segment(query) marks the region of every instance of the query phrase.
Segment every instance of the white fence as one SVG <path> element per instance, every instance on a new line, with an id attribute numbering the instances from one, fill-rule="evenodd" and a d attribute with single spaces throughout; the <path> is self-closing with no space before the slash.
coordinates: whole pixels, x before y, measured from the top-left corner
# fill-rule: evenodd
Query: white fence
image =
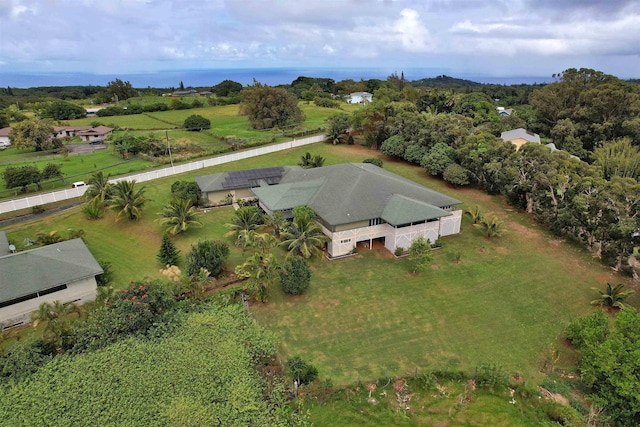
<path id="1" fill-rule="evenodd" d="M 315 136 L 291 141 L 228 154 L 221 156 L 188 163 L 180 165 L 132 175 L 116 178 L 109 181 L 113 183 L 123 180 L 136 180 L 136 182 L 143 182 L 196 170 L 271 153 L 323 141 L 325 136 L 319 135 Z M 0 202 L 0 213 L 4 213 L 74 198 L 82 196 L 88 187 L 84 186 L 76 188 L 60 190 L 12 200 Z"/>

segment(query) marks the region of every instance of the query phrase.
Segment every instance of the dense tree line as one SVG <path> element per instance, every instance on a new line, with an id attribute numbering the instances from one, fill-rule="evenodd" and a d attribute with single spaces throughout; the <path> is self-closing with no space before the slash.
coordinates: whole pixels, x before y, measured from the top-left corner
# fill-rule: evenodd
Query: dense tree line
<path id="1" fill-rule="evenodd" d="M 601 72 L 590 69 L 569 69 L 556 76 L 557 81 L 533 92 L 530 97 L 530 102 L 536 115 L 537 131 L 552 138 L 556 146 L 585 159 L 597 147 L 608 141 L 627 136 L 631 139 L 634 145 L 640 145 L 640 87 Z"/>
<path id="2" fill-rule="evenodd" d="M 453 185 L 473 184 L 492 194 L 505 194 L 509 203 L 535 216 L 537 220 L 559 235 L 582 243 L 596 256 L 617 269 L 630 270 L 628 260 L 636 243 L 635 238 L 639 229 L 638 210 L 640 203 L 640 186 L 637 181 L 640 171 L 640 154 L 633 136 L 625 131 L 634 128 L 630 124 L 635 118 L 629 115 L 635 107 L 636 91 L 629 84 L 597 72 L 568 70 L 558 82 L 546 86 L 531 97 L 542 101 L 548 92 L 556 95 L 555 105 L 571 105 L 571 100 L 583 99 L 580 111 L 580 116 L 591 122 L 584 135 L 573 134 L 578 147 L 583 147 L 581 138 L 588 142 L 594 128 L 610 130 L 600 134 L 596 149 L 586 157 L 592 164 L 572 157 L 564 150 L 553 151 L 540 144 L 527 144 L 517 152 L 512 144 L 499 138 L 500 133 L 515 127 L 527 127 L 525 120 L 519 117 L 499 117 L 489 96 L 481 92 L 461 93 L 432 89 L 414 101 L 388 102 L 376 101 L 356 111 L 349 119 L 350 130 L 361 130 L 366 145 L 381 150 L 384 154 L 421 165 L 429 174 L 442 177 Z M 343 143 L 346 138 L 345 118 L 337 114 L 327 121 L 327 138 L 334 143 Z M 611 106 L 624 101 L 629 101 L 612 111 L 606 122 L 593 123 L 598 117 L 598 106 L 603 103 Z M 544 117 L 544 110 L 534 110 L 537 117 Z M 560 147 L 568 148 L 567 144 L 553 138 Z M 557 94 L 558 90 L 566 91 L 562 98 Z M 592 91 L 592 87 L 599 88 L 598 96 Z"/>

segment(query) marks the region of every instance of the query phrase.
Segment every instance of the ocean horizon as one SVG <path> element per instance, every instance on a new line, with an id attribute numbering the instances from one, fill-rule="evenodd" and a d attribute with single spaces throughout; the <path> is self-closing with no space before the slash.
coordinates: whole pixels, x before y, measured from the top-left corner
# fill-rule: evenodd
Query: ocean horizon
<path id="1" fill-rule="evenodd" d="M 210 87 L 228 79 L 247 85 L 252 84 L 254 80 L 271 85 L 288 84 L 300 76 L 331 78 L 337 81 L 348 79 L 358 81 L 362 79 L 385 79 L 392 73 L 404 73 L 406 80 L 411 81 L 445 75 L 456 78 L 468 80 L 479 83 L 507 85 L 546 83 L 553 81 L 551 76 L 494 76 L 465 73 L 457 73 L 449 70 L 433 68 L 421 68 L 401 70 L 392 70 L 376 68 L 228 68 L 202 70 L 177 70 L 142 73 L 106 73 L 102 74 L 75 72 L 0 72 L 0 87 L 26 88 L 52 86 L 106 86 L 108 82 L 117 78 L 124 81 L 128 81 L 136 88 L 174 88 L 179 86 L 181 81 L 187 87 Z"/>

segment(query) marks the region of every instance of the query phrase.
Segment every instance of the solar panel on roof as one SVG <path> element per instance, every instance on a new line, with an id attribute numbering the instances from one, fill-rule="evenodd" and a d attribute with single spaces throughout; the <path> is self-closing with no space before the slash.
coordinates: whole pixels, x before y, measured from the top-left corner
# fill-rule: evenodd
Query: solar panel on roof
<path id="1" fill-rule="evenodd" d="M 222 184 L 222 188 L 236 188 L 259 185 L 259 181 L 263 179 L 267 181 L 270 184 L 277 184 L 282 176 L 285 169 L 282 167 L 272 167 L 268 168 L 265 168 L 249 170 L 233 171 L 228 173 L 226 178 Z"/>

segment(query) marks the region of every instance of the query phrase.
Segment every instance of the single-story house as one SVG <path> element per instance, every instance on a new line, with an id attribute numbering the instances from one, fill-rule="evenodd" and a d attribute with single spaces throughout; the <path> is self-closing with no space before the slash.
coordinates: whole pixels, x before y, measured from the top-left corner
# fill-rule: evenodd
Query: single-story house
<path id="1" fill-rule="evenodd" d="M 109 134 L 112 133 L 113 129 L 109 127 L 100 125 L 101 126 L 94 127 L 78 132 L 76 135 L 80 137 L 83 141 L 91 143 L 99 143 L 104 142 L 105 137 Z"/>
<path id="2" fill-rule="evenodd" d="M 316 212 L 317 220 L 323 231 L 331 240 L 327 245 L 328 255 L 334 257 L 350 254 L 358 242 L 367 242 L 370 248 L 374 240 L 383 241 L 386 248 L 393 253 L 398 247 L 409 248 L 413 240 L 421 236 L 434 242 L 440 237 L 460 233 L 462 211 L 456 208 L 460 201 L 430 189 L 371 164 L 347 163 L 317 168 L 304 169 L 298 166 L 269 168 L 229 172 L 199 177 L 195 179 L 203 193 L 211 203 L 218 203 L 226 198 L 239 199 L 257 199 L 261 208 L 267 213 L 281 211 L 286 218 L 291 218 L 293 208 L 300 205 L 310 206 Z"/>
<path id="3" fill-rule="evenodd" d="M 112 132 L 113 128 L 101 125 L 96 127 L 88 126 L 54 126 L 55 136 L 56 138 L 69 137 L 79 137 L 84 141 L 91 143 L 92 142 L 102 142 L 106 136 Z"/>
<path id="4" fill-rule="evenodd" d="M 372 102 L 372 98 L 373 96 L 371 93 L 367 92 L 355 92 L 350 94 L 347 98 L 347 102 L 353 104 L 360 103 L 364 104 Z"/>
<path id="5" fill-rule="evenodd" d="M 103 273 L 103 270 L 80 238 L 15 253 L 9 252 L 5 234 L 4 239 L 0 239 L 0 326 L 4 328 L 19 325 L 30 321 L 31 313 L 37 310 L 41 303 L 46 302 L 52 303 L 58 300 L 64 303 L 72 302 L 83 303 L 95 299 L 97 292 L 96 276 Z"/>
<path id="6" fill-rule="evenodd" d="M 213 95 L 214 94 L 210 91 L 203 91 L 199 92 L 199 95 L 205 97 L 209 97 Z"/>
<path id="7" fill-rule="evenodd" d="M 10 139 L 9 138 L 9 134 L 11 130 L 11 128 L 10 127 L 0 128 L 0 147 L 7 147 L 11 145 Z"/>
<path id="8" fill-rule="evenodd" d="M 515 129 L 501 133 L 501 138 L 505 141 L 511 142 L 515 145 L 517 150 L 527 142 L 540 143 L 540 138 L 538 134 L 534 133 L 522 128 Z"/>

